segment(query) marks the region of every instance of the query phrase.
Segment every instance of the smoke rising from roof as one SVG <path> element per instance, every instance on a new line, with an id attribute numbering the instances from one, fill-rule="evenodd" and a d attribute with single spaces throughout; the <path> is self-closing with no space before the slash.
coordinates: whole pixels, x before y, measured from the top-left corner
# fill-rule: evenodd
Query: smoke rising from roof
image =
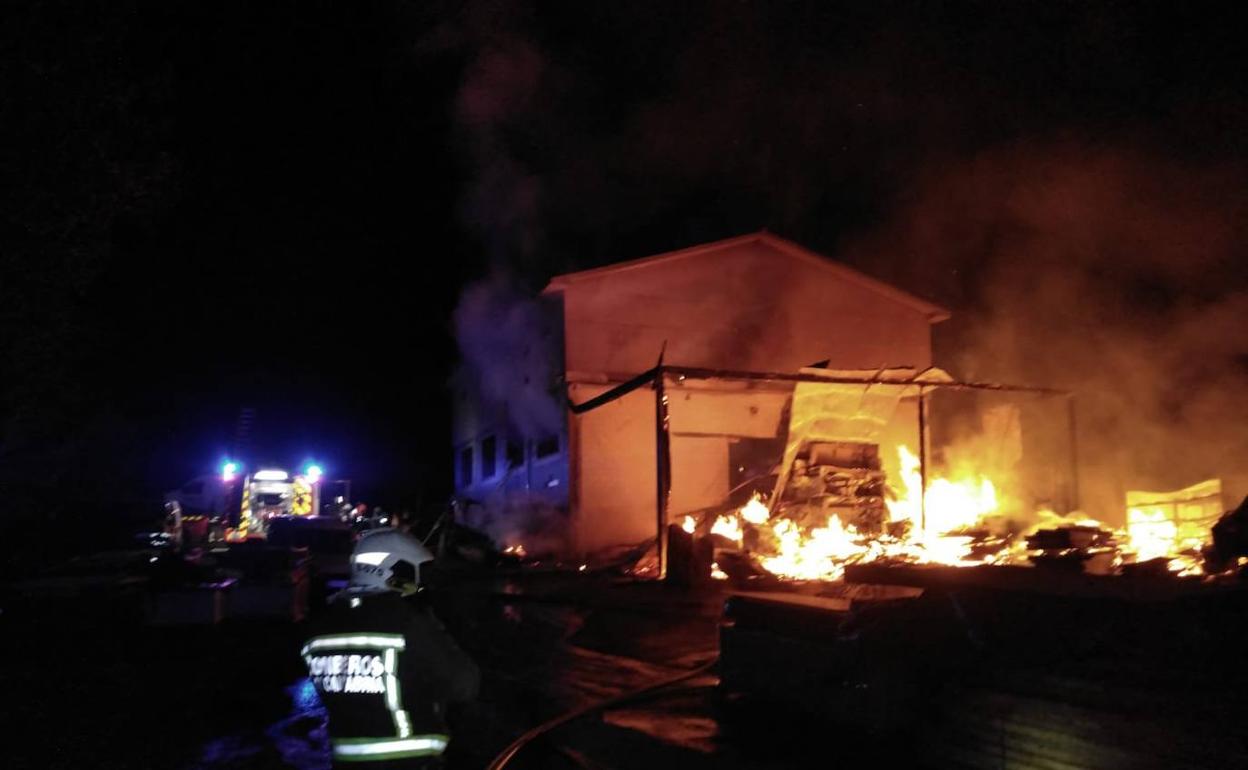
<path id="1" fill-rule="evenodd" d="M 532 113 L 534 102 L 547 64 L 534 42 L 524 33 L 523 15 L 516 5 L 508 2 L 479 2 L 467 6 L 460 32 L 472 50 L 454 106 L 464 150 L 472 169 L 472 181 L 460 209 L 465 222 L 484 242 L 488 255 L 496 267 L 515 264 L 532 255 L 538 246 L 541 187 L 538 177 L 522 159 L 516 133 Z"/>
<path id="2" fill-rule="evenodd" d="M 1066 144 L 1022 145 L 985 152 L 968 161 L 928 172 L 903 211 L 848 251 L 853 261 L 872 265 L 912 289 L 932 293 L 962 309 L 943 331 L 937 354 L 963 377 L 1064 387 L 1077 391 L 1084 508 L 1111 521 L 1121 516 L 1122 491 L 1129 488 L 1175 488 L 1220 475 L 1228 485 L 1228 505 L 1248 488 L 1248 292 L 1243 271 L 1248 194 L 1239 171 L 1168 161 L 1143 151 Z"/>
<path id="3" fill-rule="evenodd" d="M 498 409 L 519 437 L 534 439 L 560 431 L 562 409 L 551 390 L 561 356 L 558 344 L 559 330 L 520 276 L 538 249 L 541 238 L 541 183 L 521 158 L 516 143 L 517 129 L 533 114 L 533 104 L 548 64 L 526 31 L 525 12 L 518 4 L 490 0 L 466 5 L 455 34 L 472 51 L 455 102 L 455 112 L 467 158 L 472 168 L 472 180 L 460 208 L 465 223 L 482 241 L 492 268 L 489 276 L 466 286 L 454 313 L 454 330 L 462 358 L 455 378 L 461 388 L 470 389 L 483 408 Z"/>
<path id="4" fill-rule="evenodd" d="M 1184 19 L 1185 36 L 1174 35 L 1179 19 L 1163 7 L 1143 14 L 1128 6 L 1052 6 L 1020 27 L 1020 12 L 1007 5 L 838 7 L 821 2 L 591 6 L 547 17 L 501 0 L 471 3 L 464 26 L 470 61 L 456 109 L 476 175 L 464 215 L 497 260 L 537 283 L 550 275 L 747 232 L 762 225 L 955 310 L 953 319 L 937 328 L 937 362 L 962 377 L 1071 388 L 1079 393 L 1084 506 L 1094 515 L 1115 518 L 1125 488 L 1181 486 L 1214 474 L 1225 477 L 1229 503 L 1248 490 L 1248 447 L 1245 443 L 1248 309 L 1244 246 L 1248 186 L 1243 167 L 1248 112 L 1241 78 L 1243 51 L 1225 18 Z"/>
<path id="5" fill-rule="evenodd" d="M 517 289 L 501 273 L 465 288 L 454 314 L 454 325 L 462 359 L 457 378 L 462 388 L 471 388 L 478 401 L 488 408 L 497 408 L 518 436 L 535 440 L 561 431 L 562 405 L 553 389 L 561 361 L 558 321 L 541 303 Z"/>

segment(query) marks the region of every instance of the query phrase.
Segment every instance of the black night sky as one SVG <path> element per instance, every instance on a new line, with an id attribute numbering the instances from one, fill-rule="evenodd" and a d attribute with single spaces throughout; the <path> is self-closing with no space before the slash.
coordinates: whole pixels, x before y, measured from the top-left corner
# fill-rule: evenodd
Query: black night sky
<path id="1" fill-rule="evenodd" d="M 1036 319 L 999 316 L 1016 271 L 1033 264 L 1042 276 L 1078 273 L 1081 296 L 1114 318 L 1139 310 L 1143 329 L 1215 307 L 1218 347 L 1154 334 L 1156 347 L 1187 361 L 1228 363 L 1212 375 L 1237 383 L 1245 367 L 1244 166 L 1248 137 L 1247 54 L 1239 22 L 1211 5 L 1120 2 L 626 2 L 215 2 L 19 0 L 0 10 L 0 261 L 0 479 L 6 516 L 82 502 L 139 506 L 216 463 L 229 444 L 240 406 L 257 409 L 256 452 L 282 460 L 311 455 L 358 481 L 366 497 L 408 506 L 435 502 L 449 492 L 449 379 L 457 357 L 451 319 L 463 286 L 494 271 L 533 291 L 554 273 L 663 251 L 766 227 L 980 320 L 1021 328 Z M 1053 367 L 1007 373 L 1044 379 Z M 1020 279 L 1041 294 L 1051 280 Z"/>

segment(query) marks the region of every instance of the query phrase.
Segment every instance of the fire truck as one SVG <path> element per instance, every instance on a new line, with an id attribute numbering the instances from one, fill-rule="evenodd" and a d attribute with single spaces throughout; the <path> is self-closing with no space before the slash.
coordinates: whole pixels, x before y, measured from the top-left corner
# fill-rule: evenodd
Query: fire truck
<path id="1" fill-rule="evenodd" d="M 167 502 L 178 504 L 183 514 L 184 525 L 191 533 L 192 539 L 237 541 L 266 535 L 270 521 L 277 517 L 309 517 L 320 513 L 324 470 L 316 463 L 309 463 L 297 474 L 283 468 L 264 466 L 251 470 L 244 470 L 240 462 L 225 461 L 218 474 L 197 477 L 167 495 Z"/>
<path id="2" fill-rule="evenodd" d="M 311 516 L 319 511 L 319 494 L 322 471 L 319 466 L 309 465 L 302 474 L 294 475 L 283 469 L 273 468 L 263 468 L 244 476 L 241 483 L 239 511 L 237 526 L 232 534 L 234 538 L 242 540 L 250 536 L 266 534 L 269 522 L 275 517 L 292 516 Z"/>

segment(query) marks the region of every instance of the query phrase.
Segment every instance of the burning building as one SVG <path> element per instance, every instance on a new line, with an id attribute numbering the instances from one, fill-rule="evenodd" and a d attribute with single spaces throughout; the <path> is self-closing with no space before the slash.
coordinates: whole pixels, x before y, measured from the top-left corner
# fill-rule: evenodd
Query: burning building
<path id="1" fill-rule="evenodd" d="M 654 398 L 648 391 L 632 391 L 591 412 L 569 416 L 558 404 L 558 425 L 521 425 L 517 413 L 540 411 L 515 402 L 521 389 L 563 400 L 557 388 L 552 397 L 540 378 L 551 375 L 561 379 L 571 403 L 591 401 L 663 361 L 664 365 L 721 370 L 794 373 L 807 366 L 864 372 L 898 369 L 921 373 L 932 365 L 931 326 L 949 317 L 949 311 L 810 251 L 783 238 L 763 232 L 553 278 L 529 312 L 501 314 L 497 325 L 527 323 L 542 330 L 537 339 L 516 340 L 521 358 L 513 367 L 524 372 L 502 389 L 463 382 L 457 402 L 454 438 L 458 493 L 495 512 L 481 515 L 497 538 L 518 539 L 529 524 L 517 521 L 536 506 L 566 510 L 565 519 L 545 518 L 563 528 L 564 546 L 582 554 L 655 537 L 656 454 Z M 781 456 L 793 383 L 775 390 L 756 384 L 720 384 L 698 389 L 691 384 L 676 396 L 682 408 L 672 410 L 670 514 L 678 516 L 722 502 L 761 456 Z"/>
<path id="2" fill-rule="evenodd" d="M 1130 500 L 1127 526 L 1108 526 L 1080 512 L 1074 402 L 1069 393 L 1040 388 L 957 381 L 932 365 L 931 329 L 948 311 L 768 233 L 760 233 L 553 278 L 536 303 L 494 306 L 486 338 L 496 342 L 461 389 L 455 433 L 458 492 L 467 502 L 465 520 L 516 551 L 590 555 L 622 554 L 657 543 L 657 572 L 664 574 L 672 534 L 685 554 L 690 536 L 713 561 L 693 572 L 726 577 L 735 551 L 737 571 L 795 580 L 837 580 L 848 565 L 876 561 L 955 565 L 1059 565 L 1107 575 L 1129 563 L 1159 560 L 1161 569 L 1198 574 L 1209 524 L 1222 508 L 1216 483 L 1181 505 L 1162 506 L 1169 496 L 1147 493 L 1149 505 Z"/>

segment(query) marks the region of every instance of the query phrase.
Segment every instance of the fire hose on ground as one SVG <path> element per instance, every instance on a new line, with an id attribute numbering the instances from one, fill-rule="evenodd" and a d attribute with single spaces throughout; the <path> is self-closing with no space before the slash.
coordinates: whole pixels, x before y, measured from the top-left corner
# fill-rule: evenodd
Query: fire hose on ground
<path id="1" fill-rule="evenodd" d="M 489 763 L 486 770 L 503 770 L 514 757 L 529 743 L 563 725 L 585 716 L 610 709 L 645 697 L 656 692 L 697 677 L 709 671 L 718 661 L 718 656 L 691 670 L 598 702 L 588 704 L 564 713 L 527 731 L 509 745 Z"/>

